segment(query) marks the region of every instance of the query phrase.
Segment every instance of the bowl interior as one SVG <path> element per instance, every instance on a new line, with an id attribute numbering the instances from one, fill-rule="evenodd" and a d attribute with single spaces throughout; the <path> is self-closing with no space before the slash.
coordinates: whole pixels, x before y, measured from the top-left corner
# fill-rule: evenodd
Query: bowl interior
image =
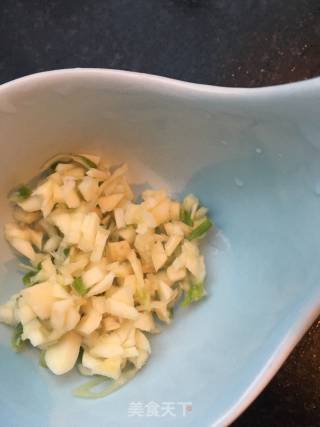
<path id="1" fill-rule="evenodd" d="M 161 425 L 169 421 L 178 426 L 222 424 L 234 417 L 247 402 L 248 396 L 258 392 L 305 329 L 319 307 L 320 196 L 319 145 L 319 81 L 262 91 L 212 91 L 142 76 L 99 71 L 66 71 L 26 79 L 0 88 L 0 114 L 1 178 L 0 187 L 1 227 L 10 217 L 6 194 L 11 187 L 32 177 L 47 158 L 59 152 L 98 153 L 112 163 L 128 162 L 137 193 L 147 186 L 165 187 L 178 196 L 191 192 L 197 195 L 210 210 L 218 231 L 203 243 L 208 272 L 208 298 L 190 309 L 176 309 L 174 322 L 151 340 L 153 354 L 150 361 L 133 381 L 104 400 L 93 401 L 79 400 L 71 396 L 72 387 L 86 381 L 75 372 L 61 379 L 39 367 L 37 351 L 29 350 L 24 355 L 10 352 L 10 329 L 0 326 L 0 377 L 4 386 L 0 388 L 1 415 L 8 425 L 34 425 L 84 426 L 88 424 L 120 426 Z M 21 277 L 14 257 L 1 235 L 0 276 L 0 304 L 21 287 Z M 150 401 L 157 403 L 163 416 L 146 416 Z M 142 408 L 142 416 L 132 416 L 134 406 Z M 163 413 L 170 403 L 175 415 Z"/>

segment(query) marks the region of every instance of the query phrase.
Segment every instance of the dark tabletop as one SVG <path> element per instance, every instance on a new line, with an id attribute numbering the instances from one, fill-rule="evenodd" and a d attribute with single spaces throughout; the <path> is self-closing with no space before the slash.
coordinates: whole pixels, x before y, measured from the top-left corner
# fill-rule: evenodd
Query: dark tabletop
<path id="1" fill-rule="evenodd" d="M 98 67 L 124 69 L 156 74 L 189 81 L 216 85 L 248 87 L 270 85 L 300 80 L 320 75 L 320 0 L 86 0 L 0 0 L 0 83 L 28 74 L 45 70 L 74 67 Z M 269 385 L 244 414 L 234 423 L 234 427 L 252 427 L 320 426 L 320 322 L 319 318 Z"/>

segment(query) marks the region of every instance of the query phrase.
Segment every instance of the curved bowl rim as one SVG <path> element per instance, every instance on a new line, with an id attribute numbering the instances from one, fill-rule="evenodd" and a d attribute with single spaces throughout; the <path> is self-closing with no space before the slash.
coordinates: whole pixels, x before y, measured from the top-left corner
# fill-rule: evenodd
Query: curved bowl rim
<path id="1" fill-rule="evenodd" d="M 0 87 L 0 95 L 5 91 L 21 86 L 62 77 L 77 76 L 84 75 L 99 78 L 107 78 L 111 79 L 116 78 L 138 83 L 143 83 L 147 89 L 156 86 L 160 89 L 169 88 L 177 93 L 189 92 L 197 96 L 205 95 L 212 96 L 216 95 L 228 97 L 267 96 L 267 97 L 280 95 L 281 96 L 295 92 L 299 92 L 312 89 L 320 88 L 320 77 L 316 77 L 301 81 L 276 85 L 250 88 L 242 87 L 228 87 L 194 83 L 176 79 L 150 74 L 124 70 L 96 68 L 66 68 L 39 72 L 23 76 L 1 84 Z"/>

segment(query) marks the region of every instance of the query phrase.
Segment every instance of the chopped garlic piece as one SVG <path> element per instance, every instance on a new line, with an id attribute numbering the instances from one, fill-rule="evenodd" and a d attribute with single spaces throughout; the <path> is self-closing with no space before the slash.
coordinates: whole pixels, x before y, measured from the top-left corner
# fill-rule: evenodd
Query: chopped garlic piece
<path id="1" fill-rule="evenodd" d="M 61 375 L 71 370 L 77 362 L 81 372 L 87 375 L 101 375 L 116 380 L 112 387 L 122 385 L 145 364 L 152 352 L 147 333 L 157 333 L 156 318 L 168 324 L 172 321 L 171 311 L 182 292 L 184 296 L 183 307 L 206 295 L 204 286 L 205 270 L 204 259 L 199 250 L 200 239 L 212 225 L 207 215 L 207 209 L 201 206 L 198 199 L 191 194 L 181 202 L 172 199 L 165 189 L 143 191 L 141 201 L 137 201 L 125 175 L 128 169 L 126 164 L 116 168 L 104 163 L 98 156 L 87 154 L 59 154 L 48 160 L 43 169 L 43 179 L 31 188 L 22 184 L 9 200 L 14 204 L 13 221 L 5 226 L 5 237 L 13 248 L 29 259 L 29 265 L 23 264 L 27 271 L 23 278 L 24 288 L 5 304 L 0 305 L 0 321 L 15 327 L 15 348 L 21 350 L 24 340 L 44 351 L 44 361 L 54 374 Z"/>
<path id="2" fill-rule="evenodd" d="M 61 375 L 71 370 L 74 366 L 77 360 L 80 348 L 81 340 L 80 336 L 74 332 L 71 331 L 66 334 L 55 344 L 49 347 L 45 354 L 45 361 L 47 366 L 53 373 L 57 375 Z"/>

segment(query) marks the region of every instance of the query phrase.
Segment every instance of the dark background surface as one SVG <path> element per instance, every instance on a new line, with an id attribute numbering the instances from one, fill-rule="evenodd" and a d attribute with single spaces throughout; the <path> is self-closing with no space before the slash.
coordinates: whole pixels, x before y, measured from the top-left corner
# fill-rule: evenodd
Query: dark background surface
<path id="1" fill-rule="evenodd" d="M 184 80 L 215 85 L 248 87 L 272 85 L 304 79 L 320 75 L 320 0 L 93 0 L 0 0 L 0 83 L 28 74 L 45 70 L 74 67 L 92 67 L 115 68 L 157 74 Z M 235 427 L 253 427 L 320 426 L 320 317 L 280 371 L 261 395 L 235 423 Z"/>

